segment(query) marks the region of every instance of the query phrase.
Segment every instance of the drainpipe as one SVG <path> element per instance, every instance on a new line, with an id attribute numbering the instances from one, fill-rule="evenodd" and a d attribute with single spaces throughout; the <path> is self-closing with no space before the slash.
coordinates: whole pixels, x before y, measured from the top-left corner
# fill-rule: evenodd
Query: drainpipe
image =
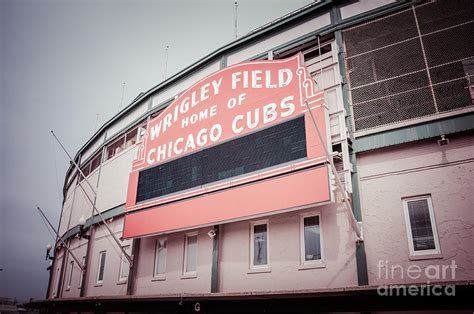
<path id="1" fill-rule="evenodd" d="M 218 226 L 214 226 L 213 233 L 214 231 L 214 236 L 212 237 L 213 243 L 212 261 L 211 276 L 211 293 L 214 293 L 219 292 L 219 255 L 220 235 L 221 227 L 220 225 Z"/>
<path id="2" fill-rule="evenodd" d="M 344 44 L 342 38 L 342 33 L 340 30 L 335 32 L 335 38 L 337 49 L 339 67 L 340 71 L 344 108 L 347 114 L 345 121 L 351 142 L 353 139 L 353 135 L 351 113 L 349 94 L 346 72 L 346 66 L 344 58 Z M 359 192 L 356 155 L 351 151 L 349 151 L 350 159 L 353 169 L 351 177 L 352 185 L 352 191 L 353 189 L 351 200 L 355 218 L 360 225 L 362 225 L 362 219 Z M 359 286 L 368 285 L 368 272 L 365 248 L 364 242 L 357 241 L 356 244 L 356 259 L 358 283 Z"/>
<path id="3" fill-rule="evenodd" d="M 135 280 L 137 269 L 137 264 L 140 248 L 140 238 L 135 238 L 137 239 L 133 239 L 132 245 L 133 249 L 132 256 L 133 263 L 130 266 L 129 274 L 127 282 L 127 289 L 126 294 L 128 295 L 132 295 L 135 282 Z"/>
<path id="4" fill-rule="evenodd" d="M 49 274 L 48 285 L 46 293 L 46 299 L 49 299 L 51 295 L 51 288 L 53 288 L 53 276 L 55 272 L 56 262 L 56 249 L 54 249 L 54 256 L 53 258 L 51 267 L 49 269 Z"/>
<path id="5" fill-rule="evenodd" d="M 95 232 L 94 231 L 93 225 L 91 224 L 92 225 L 88 228 L 90 229 L 88 242 L 87 245 L 84 263 L 83 268 L 84 266 L 84 271 L 82 277 L 81 287 L 80 292 L 80 297 L 82 297 L 86 296 L 86 287 L 89 267 L 88 268 L 90 252 L 92 251 L 92 244 L 94 237 Z"/>
<path id="6" fill-rule="evenodd" d="M 66 248 L 64 248 L 63 257 L 60 272 L 57 289 L 56 299 L 62 297 L 62 291 L 64 276 L 64 268 L 66 264 L 66 260 L 68 256 L 68 254 Z M 69 245 L 70 241 L 68 239 L 67 245 Z"/>

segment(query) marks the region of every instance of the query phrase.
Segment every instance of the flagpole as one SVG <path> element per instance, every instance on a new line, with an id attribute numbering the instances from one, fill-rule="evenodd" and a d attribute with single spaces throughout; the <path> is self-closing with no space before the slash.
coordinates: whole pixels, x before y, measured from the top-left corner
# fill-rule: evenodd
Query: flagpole
<path id="1" fill-rule="evenodd" d="M 50 227 L 55 233 L 68 252 L 73 258 L 78 265 L 82 272 L 83 270 L 84 272 L 84 268 L 83 266 L 69 248 L 67 244 L 64 241 L 59 235 L 55 228 L 54 228 L 49 220 L 39 206 L 37 204 L 37 208 L 39 212 L 42 216 L 47 222 Z"/>
<path id="2" fill-rule="evenodd" d="M 82 176 L 83 180 L 80 180 L 79 184 L 78 184 L 83 191 L 86 197 L 91 204 L 94 209 L 108 231 L 113 238 L 120 249 L 131 266 L 133 265 L 133 260 L 131 256 L 123 249 L 122 245 L 108 225 L 100 212 L 97 208 L 87 192 L 82 185 L 82 181 L 86 181 L 86 182 L 91 189 L 94 194 L 97 195 L 95 190 L 90 183 L 78 165 L 71 157 L 67 151 L 53 131 L 50 131 L 65 153 L 66 153 L 70 160 L 76 168 L 80 175 Z"/>

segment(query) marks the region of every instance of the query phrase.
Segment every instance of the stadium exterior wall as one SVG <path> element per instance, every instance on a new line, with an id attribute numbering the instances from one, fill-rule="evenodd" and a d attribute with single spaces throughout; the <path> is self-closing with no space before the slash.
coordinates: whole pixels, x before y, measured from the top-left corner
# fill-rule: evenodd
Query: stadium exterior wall
<path id="1" fill-rule="evenodd" d="M 454 10 L 446 2 L 434 3 L 379 1 L 329 1 L 311 4 L 257 30 L 222 48 L 137 98 L 133 103 L 104 125 L 74 157 L 84 167 L 90 170 L 87 179 L 98 193 L 93 193 L 84 181 L 79 186 L 77 171 L 71 167 L 66 174 L 63 205 L 59 230 L 78 258 L 85 260 L 86 271 L 83 282 L 80 269 L 57 242 L 47 297 L 50 301 L 77 298 L 112 296 L 163 296 L 177 294 L 201 295 L 242 293 L 255 294 L 283 291 L 300 292 L 313 289 L 349 289 L 395 284 L 421 284 L 426 281 L 463 282 L 470 286 L 474 278 L 473 249 L 470 244 L 473 239 L 474 217 L 471 212 L 474 181 L 474 128 L 472 124 L 474 103 L 464 103 L 454 109 L 373 126 L 372 115 L 380 115 L 380 121 L 394 118 L 363 106 L 378 101 L 373 95 L 387 88 L 364 94 L 357 94 L 363 89 L 411 75 L 406 73 L 360 85 L 358 79 L 362 66 L 356 67 L 359 56 L 351 45 L 351 40 L 358 40 L 367 25 L 389 22 L 393 18 L 415 15 L 422 26 L 417 35 L 420 41 L 426 40 L 432 33 L 422 34 L 432 15 L 421 15 L 434 8 L 448 6 L 444 11 Z M 122 237 L 129 175 L 141 141 L 140 127 L 173 101 L 177 95 L 196 82 L 221 68 L 247 60 L 283 58 L 301 51 L 305 59 L 305 63 L 319 88 L 324 90 L 329 113 L 330 151 L 345 190 L 350 195 L 355 216 L 363 228 L 363 242 L 358 242 L 338 193 L 335 202 L 276 214 L 190 230 L 123 240 L 122 246 L 134 253 L 134 266 L 127 275 L 128 265 L 103 225 L 94 214 L 87 195 L 106 217 L 109 225 L 118 237 Z M 436 245 L 433 254 L 419 254 L 411 247 L 416 244 L 410 207 L 411 201 L 423 201 L 433 233 L 424 245 Z M 318 217 L 322 257 L 318 263 L 305 264 L 302 252 L 305 217 Z M 266 224 L 268 251 L 268 266 L 260 269 L 251 268 L 252 240 L 255 224 Z M 188 239 L 197 234 L 196 271 L 190 275 L 186 273 L 185 264 Z M 375 44 L 359 54 L 368 58 L 384 49 L 412 41 L 402 39 L 395 43 Z M 434 267 L 449 267 L 455 261 L 456 271 L 442 278 L 432 278 L 424 270 Z M 165 243 L 166 271 L 157 273 L 157 261 L 160 243 Z M 444 99 L 437 86 L 449 85 L 453 80 L 429 85 L 434 101 Z M 85 226 L 91 240 L 79 236 L 78 220 L 82 216 L 88 219 Z M 440 33 L 474 22 L 470 19 L 435 32 Z M 407 274 L 409 267 L 419 267 L 421 275 L 414 279 Z M 425 67 L 428 74 L 445 65 L 433 65 L 425 58 Z M 461 65 L 472 59 L 474 53 L 467 51 L 472 54 L 451 63 Z M 98 281 L 102 258 L 105 259 L 103 278 Z M 473 94 L 469 79 L 471 74 L 466 71 L 467 89 Z M 380 97 L 388 100 L 399 96 L 397 92 Z M 387 26 L 387 32 L 396 32 L 397 23 Z M 440 145 L 441 135 L 448 137 L 448 145 Z M 212 227 L 218 234 L 212 238 L 207 234 Z M 392 266 L 396 267 L 394 273 L 385 273 Z M 423 98 L 421 91 L 411 99 Z M 98 155 L 101 161 L 98 165 L 93 162 Z M 397 59 L 389 59 L 390 63 L 399 64 Z M 449 18 L 440 17 L 439 25 Z M 458 98 L 453 98 L 453 102 L 463 102 Z M 374 72 L 384 72 L 374 67 Z"/>

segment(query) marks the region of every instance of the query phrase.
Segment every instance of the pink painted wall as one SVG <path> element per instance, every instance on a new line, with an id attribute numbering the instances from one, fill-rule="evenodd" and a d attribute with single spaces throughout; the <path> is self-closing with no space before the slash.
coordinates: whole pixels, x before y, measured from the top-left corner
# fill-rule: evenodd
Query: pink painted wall
<path id="1" fill-rule="evenodd" d="M 350 228 L 345 210 L 334 205 L 327 205 L 311 209 L 288 213 L 269 217 L 269 261 L 271 272 L 255 273 L 250 271 L 250 221 L 246 221 L 223 225 L 222 238 L 220 273 L 220 286 L 222 292 L 238 292 L 284 290 L 295 290 L 338 287 L 357 286 L 357 278 L 355 254 L 355 240 L 353 232 Z M 300 214 L 310 212 L 321 212 L 322 250 L 325 267 L 321 268 L 303 269 L 300 260 Z"/>
<path id="2" fill-rule="evenodd" d="M 62 298 L 80 297 L 80 285 L 81 269 L 71 255 L 67 253 L 66 265 L 64 275 L 64 282 L 62 290 Z M 82 257 L 86 255 L 87 245 L 87 240 L 83 239 L 80 240 L 76 238 L 73 238 L 70 245 L 71 252 L 75 255 L 78 260 L 82 263 Z M 74 261 L 72 276 L 71 284 L 68 289 L 68 282 L 70 274 L 70 261 Z"/>
<path id="3" fill-rule="evenodd" d="M 271 272 L 252 273 L 249 268 L 250 240 L 250 223 L 254 220 L 225 224 L 221 230 L 221 250 L 219 276 L 220 274 L 220 292 L 240 292 L 282 290 L 294 290 L 353 286 L 357 285 L 354 236 L 350 228 L 345 210 L 341 207 L 326 204 L 326 206 L 268 217 L 269 221 L 270 264 Z M 183 278 L 183 268 L 185 232 L 168 234 L 166 280 L 157 280 L 153 276 L 156 240 L 160 237 L 149 237 L 141 239 L 134 295 L 185 293 L 209 293 L 211 285 L 212 239 L 206 234 L 211 228 L 200 228 L 198 232 L 198 262 L 196 278 Z M 323 239 L 323 257 L 326 267 L 305 269 L 300 264 L 300 214 L 315 212 L 321 213 L 321 219 Z"/>
<path id="4" fill-rule="evenodd" d="M 89 269 L 86 280 L 87 283 L 86 296 L 97 296 L 120 295 L 126 295 L 127 286 L 126 281 L 120 281 L 119 277 L 121 258 L 121 252 L 111 236 L 103 225 L 100 225 L 95 227 L 92 235 L 93 241 L 88 265 Z M 101 284 L 97 284 L 97 276 L 99 264 L 99 252 L 106 250 L 106 259 L 103 283 Z M 123 218 L 114 219 L 109 225 L 115 234 L 117 238 L 121 238 L 121 231 L 123 227 Z M 127 240 L 121 242 L 122 246 L 131 245 L 131 241 Z"/>
<path id="5" fill-rule="evenodd" d="M 431 281 L 452 280 L 451 272 L 439 280 L 431 278 L 436 275 L 433 269 L 427 277 L 423 271 L 430 265 L 448 265 L 454 260 L 457 266 L 454 280 L 474 280 L 474 214 L 473 210 L 474 198 L 474 135 L 461 136 L 448 136 L 450 144 L 442 147 L 438 146 L 436 139 L 432 139 L 359 154 L 357 155 L 360 184 L 365 243 L 369 273 L 369 281 L 371 285 L 417 281 Z M 431 194 L 434 212 L 440 243 L 441 254 L 438 258 L 415 260 L 410 256 L 402 198 L 425 194 Z M 380 274 L 377 265 L 380 260 L 387 260 L 392 265 L 400 265 L 405 269 L 403 279 L 399 268 L 394 271 L 392 280 L 391 268 L 387 277 L 383 267 Z M 415 280 L 409 278 L 405 270 L 411 265 L 417 265 L 423 269 L 421 277 Z"/>
<path id="6" fill-rule="evenodd" d="M 50 273 L 52 277 L 50 281 L 50 287 L 48 297 L 51 298 L 56 297 L 58 294 L 58 284 L 61 267 L 64 254 L 64 250 L 60 251 L 56 251 L 54 255 L 55 255 L 55 261 L 52 268 Z"/>
<path id="7" fill-rule="evenodd" d="M 212 253 L 213 240 L 206 233 L 212 228 L 202 228 L 198 230 L 197 253 L 197 274 L 195 278 L 184 278 L 183 273 L 185 234 L 184 232 L 170 234 L 166 236 L 168 241 L 167 248 L 166 273 L 164 280 L 158 280 L 153 277 L 155 257 L 155 250 L 156 240 L 160 237 L 149 237 L 141 239 L 139 257 L 137 268 L 136 283 L 134 289 L 134 294 L 140 295 L 182 293 L 210 293 L 211 277 Z"/>

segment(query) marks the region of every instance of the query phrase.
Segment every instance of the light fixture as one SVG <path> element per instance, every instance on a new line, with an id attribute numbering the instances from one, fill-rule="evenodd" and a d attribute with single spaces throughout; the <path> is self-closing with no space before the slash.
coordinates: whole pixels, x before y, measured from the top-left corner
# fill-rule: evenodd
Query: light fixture
<path id="1" fill-rule="evenodd" d="M 49 260 L 48 259 L 50 260 L 55 259 L 53 258 L 55 257 L 50 255 L 52 247 L 52 246 L 49 242 L 46 246 L 46 256 L 45 260 Z"/>
<path id="2" fill-rule="evenodd" d="M 217 233 L 215 229 L 212 229 L 207 233 L 210 238 L 214 238 L 215 237 Z"/>
<path id="3" fill-rule="evenodd" d="M 49 265 L 46 270 L 49 271 L 51 270 L 53 263 L 51 260 L 49 263 Z"/>
<path id="4" fill-rule="evenodd" d="M 89 235 L 85 234 L 84 225 L 85 227 L 86 220 L 83 215 L 79 218 L 79 229 L 80 227 L 79 234 L 79 239 L 83 238 L 85 239 L 89 239 L 90 237 Z"/>
<path id="5" fill-rule="evenodd" d="M 441 136 L 441 140 L 440 138 L 437 142 L 440 147 L 443 146 L 447 145 L 449 144 L 449 140 L 444 134 L 442 135 Z"/>

